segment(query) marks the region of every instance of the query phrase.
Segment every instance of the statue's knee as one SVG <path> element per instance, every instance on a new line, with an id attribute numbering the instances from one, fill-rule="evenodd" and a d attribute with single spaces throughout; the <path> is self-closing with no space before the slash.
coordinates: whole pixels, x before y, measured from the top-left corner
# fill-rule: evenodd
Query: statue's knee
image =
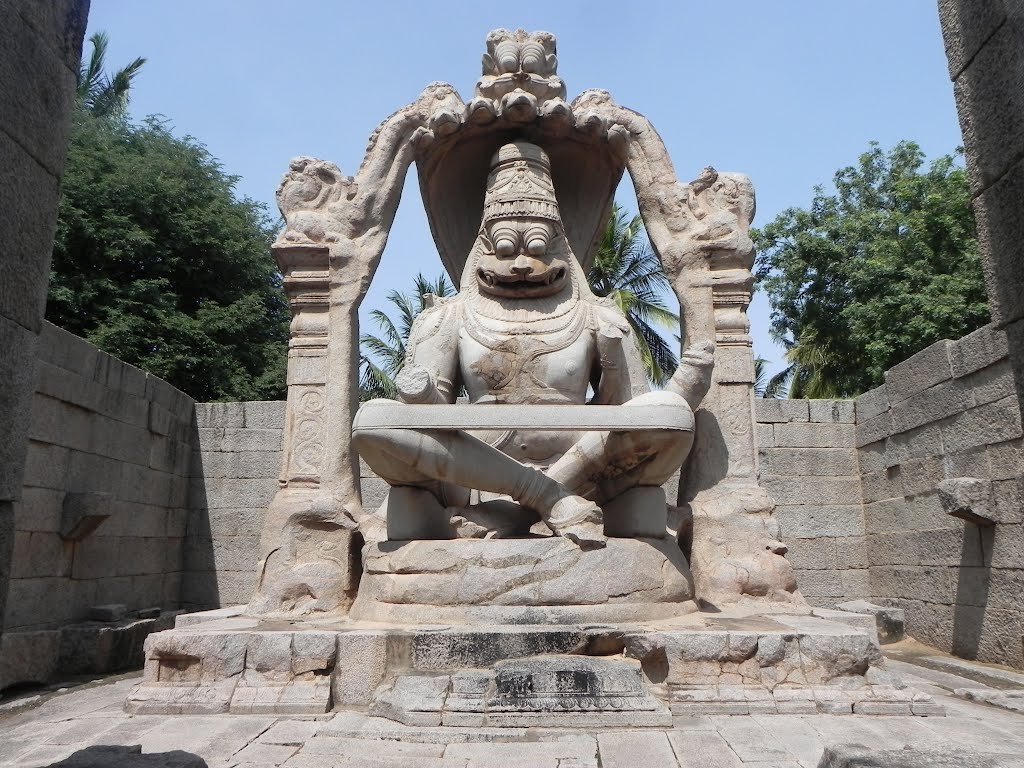
<path id="1" fill-rule="evenodd" d="M 354 428 L 352 434 L 352 443 L 358 453 L 373 467 L 376 457 L 382 454 L 391 456 L 395 448 L 400 442 L 396 434 L 397 430 L 382 428 Z"/>
<path id="2" fill-rule="evenodd" d="M 688 411 L 691 410 L 689 405 L 685 399 L 679 394 L 668 391 L 662 390 L 644 393 L 635 397 L 623 404 L 625 407 L 659 405 L 664 405 L 684 408 Z"/>

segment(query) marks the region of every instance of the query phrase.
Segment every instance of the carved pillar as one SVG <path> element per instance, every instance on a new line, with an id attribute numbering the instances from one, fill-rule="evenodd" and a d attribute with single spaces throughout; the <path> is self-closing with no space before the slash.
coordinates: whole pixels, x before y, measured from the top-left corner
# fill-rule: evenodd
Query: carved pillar
<path id="1" fill-rule="evenodd" d="M 284 279 L 284 287 L 292 313 L 287 376 L 288 392 L 281 472 L 279 480 L 282 489 L 311 489 L 320 487 L 325 455 L 326 435 L 325 410 L 326 400 L 330 281 L 329 276 L 329 247 L 322 245 L 276 244 L 272 249 Z"/>
<path id="2" fill-rule="evenodd" d="M 756 485 L 756 464 L 755 419 L 753 403 L 754 364 L 747 312 L 752 293 L 753 277 L 749 265 L 716 264 L 701 275 L 702 281 L 711 292 L 716 349 L 713 383 L 697 414 L 697 442 L 689 465 L 688 482 L 679 491 L 687 500 L 719 483 Z"/>
<path id="3" fill-rule="evenodd" d="M 348 426 L 335 420 L 328 405 L 332 395 L 331 355 L 335 346 L 349 347 L 331 335 L 331 251 L 327 244 L 278 242 L 273 247 L 292 314 L 287 371 L 288 391 L 279 489 L 268 510 L 261 539 L 261 561 L 257 587 L 248 610 L 257 614 L 326 612 L 346 609 L 351 602 L 359 575 L 354 573 L 351 552 L 354 523 L 347 506 L 334 503 L 340 473 L 331 463 L 333 445 L 348 444 Z"/>

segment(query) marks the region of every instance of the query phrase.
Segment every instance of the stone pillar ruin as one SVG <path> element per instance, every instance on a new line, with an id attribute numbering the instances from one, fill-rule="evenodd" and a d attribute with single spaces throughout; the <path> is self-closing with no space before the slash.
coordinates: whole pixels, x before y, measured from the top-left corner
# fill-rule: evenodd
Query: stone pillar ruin
<path id="1" fill-rule="evenodd" d="M 0 185 L 0 241 L 5 245 L 0 253 L 3 277 L 0 292 L 0 378 L 4 383 L 4 396 L 0 400 L 0 559 L 0 619 L 4 615 L 14 537 L 13 502 L 20 500 L 32 398 L 36 384 L 38 338 L 43 321 L 61 181 L 75 102 L 77 76 L 89 6 L 89 0 L 49 0 L 44 3 L 2 2 L 3 23 L 0 27 L 0 68 L 4 85 L 0 93 L 0 165 L 4 170 L 4 183 Z"/>
<path id="2" fill-rule="evenodd" d="M 1024 412 L 1024 230 L 1021 223 L 1021 212 L 1024 208 L 1024 56 L 1024 3 L 1019 0 L 938 0 L 938 10 L 960 123 L 971 188 L 972 204 L 977 220 L 979 245 L 994 326 L 1006 329 L 1019 402 Z"/>

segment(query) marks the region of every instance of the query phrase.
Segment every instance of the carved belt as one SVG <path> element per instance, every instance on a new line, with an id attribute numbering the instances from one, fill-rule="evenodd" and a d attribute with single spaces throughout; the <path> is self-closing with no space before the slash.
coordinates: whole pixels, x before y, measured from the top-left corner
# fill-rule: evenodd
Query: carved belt
<path id="1" fill-rule="evenodd" d="M 417 405 L 372 401 L 360 406 L 353 423 L 353 430 L 380 429 L 491 430 L 568 431 L 617 431 L 662 430 L 693 431 L 693 414 L 678 406 L 662 404 L 647 404 L 624 407 L 608 405 L 516 405 L 474 404 L 452 405 Z"/>

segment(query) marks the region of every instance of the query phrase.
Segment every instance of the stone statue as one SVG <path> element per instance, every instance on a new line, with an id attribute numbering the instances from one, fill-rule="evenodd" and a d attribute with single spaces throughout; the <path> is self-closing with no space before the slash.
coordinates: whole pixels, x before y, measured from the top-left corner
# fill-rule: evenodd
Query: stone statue
<path id="1" fill-rule="evenodd" d="M 707 168 L 689 184 L 678 180 L 663 142 L 647 119 L 593 90 L 567 103 L 552 34 L 499 30 L 488 34 L 481 78 L 468 102 L 445 83 L 432 83 L 417 100 L 386 118 L 372 135 L 363 164 L 350 177 L 328 161 L 305 157 L 293 160 L 277 193 L 286 226 L 273 247 L 293 313 L 280 487 L 266 515 L 254 594 L 243 616 L 208 616 L 147 639 L 145 680 L 127 701 L 128 711 L 322 715 L 334 706 L 419 727 L 671 727 L 673 713 L 867 711 L 937 714 L 933 704 L 888 685 L 873 631 L 813 616 L 796 587 L 771 497 L 757 484 L 751 341 L 746 316 L 751 293 L 753 189 L 748 178 Z M 412 328 L 397 398 L 358 404 L 358 310 L 384 250 L 407 171 L 414 162 L 433 240 L 459 295 L 431 300 Z M 629 171 L 648 235 L 681 305 L 682 360 L 665 390 L 651 392 L 628 322 L 615 305 L 592 294 L 587 280 L 620 178 Z M 360 458 L 390 485 L 384 503 L 364 504 Z"/>
<path id="2" fill-rule="evenodd" d="M 708 343 L 688 353 L 665 391 L 651 392 L 625 316 L 611 301 L 595 298 L 565 236 L 546 153 L 536 145 L 521 141 L 503 145 L 492 157 L 479 233 L 465 266 L 458 296 L 440 300 L 418 317 L 411 333 L 405 367 L 396 381 L 402 403 L 453 403 L 464 386 L 471 404 L 534 405 L 584 405 L 591 387 L 593 404 L 633 406 L 659 404 L 692 414 L 710 386 L 714 352 Z M 602 546 L 605 540 L 600 506 L 637 486 L 659 487 L 678 469 L 691 448 L 692 433 L 680 430 L 630 430 L 575 433 L 510 429 L 473 435 L 464 431 L 364 428 L 361 418 L 368 409 L 398 405 L 390 400 L 365 404 L 353 423 L 353 440 L 358 451 L 376 473 L 395 487 L 422 489 L 403 508 L 388 506 L 388 538 L 424 538 L 418 516 L 439 518 L 442 507 L 467 508 L 473 490 L 505 495 L 529 510 L 535 510 L 551 530 L 585 547 Z"/>
<path id="3" fill-rule="evenodd" d="M 585 587 L 597 590 L 586 602 L 628 603 L 635 609 L 558 615 L 643 618 L 695 609 L 694 600 L 712 604 L 802 602 L 779 533 L 772 500 L 758 487 L 752 394 L 753 362 L 746 310 L 751 294 L 753 189 L 748 177 L 707 168 L 691 183 L 679 181 L 662 140 L 645 116 L 619 105 L 603 90 L 588 90 L 569 102 L 558 70 L 554 35 L 497 29 L 488 35 L 476 92 L 466 101 L 447 83 L 430 83 L 418 99 L 385 118 L 370 138 L 363 162 L 351 177 L 330 162 L 302 156 L 293 161 L 277 193 L 286 226 L 274 247 L 293 314 L 289 354 L 287 414 L 279 492 L 266 513 L 256 590 L 247 610 L 256 615 L 363 612 L 362 617 L 428 617 L 432 606 L 499 605 L 575 605 Z M 433 240 L 447 271 L 460 286 L 458 297 L 437 300 L 414 324 L 406 367 L 397 380 L 401 400 L 358 404 L 358 309 L 381 259 L 407 171 L 415 163 Z M 681 306 L 682 362 L 666 390 L 651 393 L 623 314 L 590 292 L 585 276 L 592 262 L 622 173 L 630 173 L 645 228 Z M 499 542 L 468 542 L 475 538 L 506 538 L 507 567 L 472 599 L 464 597 L 460 572 L 493 560 Z M 383 507 L 363 508 L 359 456 L 392 486 Z M 601 581 L 608 565 L 632 559 L 631 585 Z M 678 497 L 668 499 L 660 486 L 682 467 Z M 556 590 L 536 565 L 568 578 Z M 518 569 L 531 569 L 534 587 L 524 589 Z M 432 582 L 439 557 L 453 566 Z M 393 611 L 392 607 L 420 605 L 420 613 Z M 454 404 L 464 389 L 470 403 Z"/>

